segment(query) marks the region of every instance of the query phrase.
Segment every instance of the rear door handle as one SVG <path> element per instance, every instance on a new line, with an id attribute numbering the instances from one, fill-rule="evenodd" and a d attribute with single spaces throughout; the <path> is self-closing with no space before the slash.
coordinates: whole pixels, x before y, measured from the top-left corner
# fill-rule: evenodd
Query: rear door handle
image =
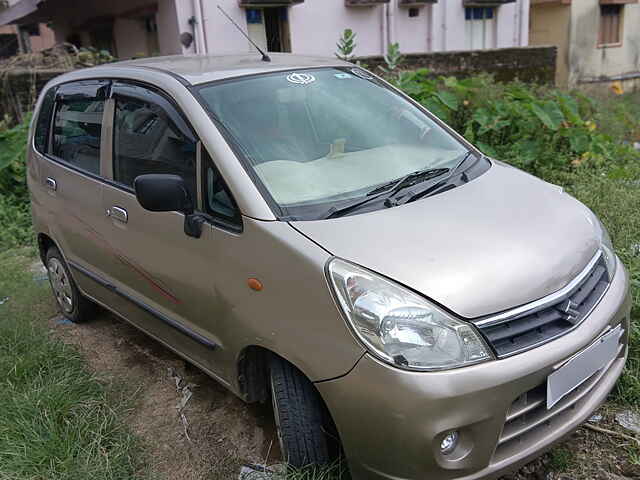
<path id="1" fill-rule="evenodd" d="M 128 223 L 128 214 L 126 210 L 120 207 L 113 206 L 106 210 L 106 215 L 110 217 L 123 223 Z"/>
<path id="2" fill-rule="evenodd" d="M 57 184 L 56 180 L 50 177 L 47 177 L 45 181 L 46 187 L 53 191 L 56 191 L 57 189 Z"/>

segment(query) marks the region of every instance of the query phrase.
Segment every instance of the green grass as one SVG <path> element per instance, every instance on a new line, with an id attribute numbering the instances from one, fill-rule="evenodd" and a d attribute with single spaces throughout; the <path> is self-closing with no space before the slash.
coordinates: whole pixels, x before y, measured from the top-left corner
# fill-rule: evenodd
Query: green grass
<path id="1" fill-rule="evenodd" d="M 0 195 L 0 226 L 0 252 L 8 249 L 31 244 L 33 243 L 33 236 L 30 206 L 27 199 L 19 198 L 12 195 Z"/>
<path id="2" fill-rule="evenodd" d="M 640 323 L 640 165 L 628 169 L 623 177 L 614 172 L 579 170 L 575 172 L 549 176 L 547 180 L 565 187 L 566 191 L 584 203 L 593 210 L 610 232 L 616 251 L 625 265 L 630 275 L 632 302 L 632 325 L 629 358 L 623 375 L 617 385 L 613 398 L 618 404 L 640 407 L 640 334 L 638 330 Z"/>
<path id="3" fill-rule="evenodd" d="M 549 469 L 555 472 L 563 472 L 569 469 L 573 462 L 573 458 L 572 454 L 568 449 L 561 447 L 557 447 L 549 452 Z"/>
<path id="4" fill-rule="evenodd" d="M 630 141 L 640 142 L 640 123 L 638 120 L 640 117 L 640 91 L 629 93 L 620 96 L 614 96 L 608 95 L 597 99 L 598 112 L 595 119 L 601 129 L 614 138 Z"/>
<path id="5" fill-rule="evenodd" d="M 632 302 L 632 324 L 629 357 L 624 374 L 618 383 L 613 399 L 621 405 L 630 405 L 636 408 L 640 408 L 640 216 L 640 155 L 629 164 L 590 174 L 585 174 L 578 169 L 573 180 L 569 182 L 568 191 L 593 209 L 609 230 L 617 252 L 630 274 Z M 596 100 L 598 128 L 618 142 L 640 142 L 640 91 L 617 97 L 608 96 Z"/>
<path id="6" fill-rule="evenodd" d="M 35 283 L 27 267 L 35 260 L 31 249 L 17 249 L 0 254 L 0 299 L 8 298 L 0 308 L 0 430 L 0 479 L 72 479 L 121 480 L 133 477 L 138 468 L 136 446 L 133 436 L 128 432 L 121 419 L 124 408 L 86 368 L 86 363 L 75 349 L 51 338 L 44 327 L 46 319 L 55 311 L 47 283 Z"/>

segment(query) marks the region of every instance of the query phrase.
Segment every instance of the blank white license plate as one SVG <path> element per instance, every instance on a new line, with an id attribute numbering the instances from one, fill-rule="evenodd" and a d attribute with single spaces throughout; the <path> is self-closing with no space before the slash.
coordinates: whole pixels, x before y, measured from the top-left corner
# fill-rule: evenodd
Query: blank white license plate
<path id="1" fill-rule="evenodd" d="M 574 390 L 613 360 L 618 352 L 619 340 L 623 332 L 621 325 L 603 335 L 595 342 L 570 360 L 547 378 L 547 409 L 551 408 L 564 397 Z"/>

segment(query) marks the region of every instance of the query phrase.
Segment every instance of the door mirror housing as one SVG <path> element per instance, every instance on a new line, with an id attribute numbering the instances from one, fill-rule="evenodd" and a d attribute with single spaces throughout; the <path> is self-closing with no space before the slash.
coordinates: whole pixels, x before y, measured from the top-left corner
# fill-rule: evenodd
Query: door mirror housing
<path id="1" fill-rule="evenodd" d="M 190 194 L 182 177 L 176 175 L 164 174 L 144 174 L 135 178 L 134 187 L 137 199 L 141 206 L 147 210 L 155 212 L 161 212 L 178 211 L 187 214 L 193 213 L 193 203 Z"/>
<path id="2" fill-rule="evenodd" d="M 194 213 L 194 203 L 182 177 L 168 174 L 144 174 L 135 178 L 134 185 L 137 200 L 144 209 L 154 212 L 166 212 L 177 211 L 185 214 L 184 230 L 187 235 L 198 238 L 201 236 L 204 219 L 202 215 Z"/>

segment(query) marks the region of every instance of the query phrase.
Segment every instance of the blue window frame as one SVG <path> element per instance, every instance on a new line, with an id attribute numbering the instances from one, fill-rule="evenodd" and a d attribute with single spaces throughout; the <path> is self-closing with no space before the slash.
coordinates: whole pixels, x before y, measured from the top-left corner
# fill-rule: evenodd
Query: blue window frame
<path id="1" fill-rule="evenodd" d="M 246 12 L 247 23 L 250 24 L 261 24 L 262 22 L 262 10 L 258 9 L 247 9 Z"/>
<path id="2" fill-rule="evenodd" d="M 474 20 L 493 19 L 494 15 L 494 7 L 465 7 L 465 20 Z"/>

